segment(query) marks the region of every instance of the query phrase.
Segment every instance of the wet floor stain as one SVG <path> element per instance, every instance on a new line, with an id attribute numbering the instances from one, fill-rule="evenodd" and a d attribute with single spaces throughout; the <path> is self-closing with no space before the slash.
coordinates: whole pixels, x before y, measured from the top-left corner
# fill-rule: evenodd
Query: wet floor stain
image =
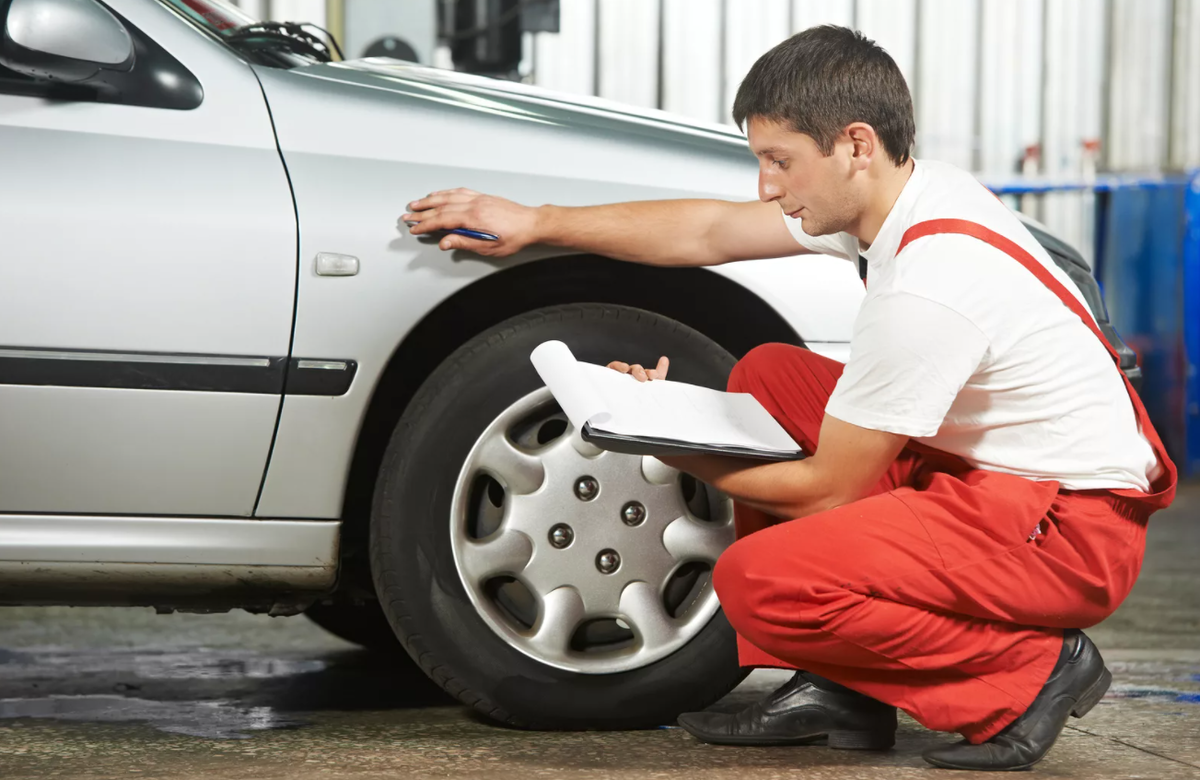
<path id="1" fill-rule="evenodd" d="M 245 739 L 251 736 L 249 732 L 305 726 L 303 721 L 282 715 L 265 706 L 245 707 L 230 701 L 196 701 L 166 702 L 107 695 L 80 696 L 55 696 L 25 699 L 0 699 L 0 719 L 24 718 L 105 723 L 144 722 L 163 732 L 215 739 Z"/>
<path id="2" fill-rule="evenodd" d="M 1137 699 L 1163 703 L 1174 702 L 1200 704 L 1200 693 L 1195 692 L 1175 690 L 1171 688 L 1152 686 L 1113 685 L 1105 695 L 1105 699 Z"/>
<path id="3" fill-rule="evenodd" d="M 137 647 L 87 648 L 46 646 L 0 649 L 0 721 L 20 719 L 143 724 L 158 731 L 214 740 L 246 739 L 264 731 L 301 728 L 320 721 L 323 712 L 377 712 L 446 705 L 452 701 L 407 659 L 355 650 L 313 654 L 300 649 L 272 653 L 250 648 L 243 649 L 141 645 Z"/>

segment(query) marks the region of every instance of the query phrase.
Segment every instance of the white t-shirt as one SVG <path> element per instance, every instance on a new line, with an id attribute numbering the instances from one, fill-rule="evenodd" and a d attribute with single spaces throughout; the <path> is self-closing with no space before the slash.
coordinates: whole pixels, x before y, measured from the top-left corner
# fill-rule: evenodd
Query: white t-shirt
<path id="1" fill-rule="evenodd" d="M 1079 290 L 1024 227 L 1018 217 L 970 175 L 952 165 L 920 160 L 872 245 L 861 252 L 868 264 L 867 293 L 855 323 L 848 363 L 826 407 L 826 414 L 861 427 L 902 434 L 963 458 L 974 467 L 1041 480 L 1057 480 L 1067 489 L 1128 488 L 1146 490 L 1159 468 L 1151 446 L 1141 434 L 1129 396 L 1112 358 L 1094 333 L 1041 282 L 1013 258 L 979 239 L 950 233 L 915 239 L 896 257 L 901 238 L 911 225 L 931 219 L 964 219 L 984 225 L 1023 247 L 1082 301 Z M 859 240 L 845 233 L 813 238 L 804 233 L 800 220 L 783 217 L 799 243 L 810 250 L 858 261 Z"/>

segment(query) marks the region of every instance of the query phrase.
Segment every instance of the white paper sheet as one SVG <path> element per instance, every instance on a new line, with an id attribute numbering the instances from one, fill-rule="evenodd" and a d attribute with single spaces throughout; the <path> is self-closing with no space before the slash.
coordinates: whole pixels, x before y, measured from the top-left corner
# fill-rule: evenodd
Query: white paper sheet
<path id="1" fill-rule="evenodd" d="M 801 448 L 752 395 L 743 393 L 728 393 L 670 380 L 638 381 L 632 377 L 598 365 L 578 362 L 565 344 L 556 340 L 540 344 L 530 356 L 534 366 L 574 426 L 579 429 L 587 422 L 596 430 L 624 436 L 648 437 L 713 446 L 737 447 L 784 453 L 796 452 Z"/>

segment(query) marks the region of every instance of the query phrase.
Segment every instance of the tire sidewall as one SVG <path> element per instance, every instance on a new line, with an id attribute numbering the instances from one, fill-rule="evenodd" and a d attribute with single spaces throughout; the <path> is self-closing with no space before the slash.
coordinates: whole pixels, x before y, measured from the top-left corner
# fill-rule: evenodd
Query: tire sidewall
<path id="1" fill-rule="evenodd" d="M 719 611 L 687 645 L 669 656 L 635 670 L 603 675 L 578 674 L 542 664 L 514 648 L 487 625 L 469 598 L 460 579 L 451 544 L 451 505 L 463 462 L 485 428 L 518 399 L 543 386 L 528 358 L 534 347 L 550 338 L 564 341 L 580 361 L 603 364 L 615 359 L 653 365 L 661 354 L 671 357 L 671 379 L 723 389 L 735 358 L 706 337 L 674 321 L 644 311 L 611 305 L 584 304 L 540 310 L 507 322 L 473 340 L 448 358 L 427 380 L 397 426 L 381 471 L 372 520 L 372 567 L 384 609 L 407 650 L 440 683 L 454 694 L 509 723 L 547 728 L 610 728 L 652 726 L 671 722 L 679 711 L 705 706 L 739 681 L 734 633 Z"/>

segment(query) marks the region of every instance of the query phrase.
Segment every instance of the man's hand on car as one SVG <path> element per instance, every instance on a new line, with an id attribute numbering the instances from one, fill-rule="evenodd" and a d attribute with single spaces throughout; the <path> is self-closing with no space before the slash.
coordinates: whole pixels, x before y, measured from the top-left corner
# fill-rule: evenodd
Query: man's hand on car
<path id="1" fill-rule="evenodd" d="M 486 195 L 464 188 L 438 191 L 408 204 L 408 212 L 400 217 L 401 222 L 408 223 L 410 232 L 416 236 L 461 228 L 490 233 L 499 237 L 496 241 L 476 239 L 456 234 L 445 235 L 438 243 L 441 250 L 461 249 L 487 256 L 504 257 L 515 253 L 537 240 L 537 210 L 502 198 Z"/>
<path id="2" fill-rule="evenodd" d="M 609 362 L 607 368 L 631 375 L 639 381 L 658 380 L 666 379 L 669 366 L 669 359 L 665 356 L 661 356 L 656 367 L 652 369 L 646 369 L 639 364 L 629 364 L 618 361 Z"/>

